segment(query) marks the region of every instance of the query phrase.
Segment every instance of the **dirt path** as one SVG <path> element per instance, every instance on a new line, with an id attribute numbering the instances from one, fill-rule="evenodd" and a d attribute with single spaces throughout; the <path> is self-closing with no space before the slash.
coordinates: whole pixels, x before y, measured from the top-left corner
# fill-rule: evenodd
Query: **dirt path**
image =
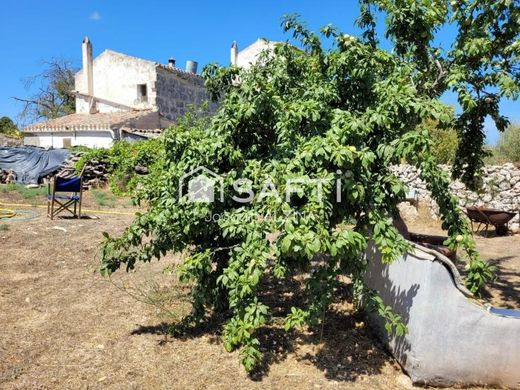
<path id="1" fill-rule="evenodd" d="M 516 309 L 520 310 L 520 234 L 503 236 L 496 236 L 493 228 L 491 226 L 489 236 L 478 233 L 474 235 L 478 250 L 482 258 L 497 266 L 496 280 L 488 284 L 483 296 L 482 302 L 488 304 L 499 307 Z M 420 218 L 414 221 L 407 222 L 411 231 L 419 233 L 439 235 L 445 235 L 440 226 L 440 222 L 432 220 L 423 216 L 426 213 L 422 212 Z M 465 261 L 460 261 L 456 264 L 461 273 L 465 274 Z"/>

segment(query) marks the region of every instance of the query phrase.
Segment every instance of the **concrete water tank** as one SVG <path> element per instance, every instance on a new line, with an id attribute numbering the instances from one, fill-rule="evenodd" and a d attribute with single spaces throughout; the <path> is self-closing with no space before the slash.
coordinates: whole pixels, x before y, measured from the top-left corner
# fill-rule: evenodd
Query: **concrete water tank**
<path id="1" fill-rule="evenodd" d="M 188 60 L 186 63 L 186 72 L 192 73 L 195 74 L 197 73 L 197 68 L 198 64 L 196 61 Z"/>

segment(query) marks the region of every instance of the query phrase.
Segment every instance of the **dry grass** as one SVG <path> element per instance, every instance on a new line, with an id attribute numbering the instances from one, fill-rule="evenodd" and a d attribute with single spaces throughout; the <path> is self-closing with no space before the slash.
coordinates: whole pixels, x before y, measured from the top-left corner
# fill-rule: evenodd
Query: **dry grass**
<path id="1" fill-rule="evenodd" d="M 10 222 L 10 230 L 0 233 L 0 308 L 0 325 L 2 329 L 0 340 L 0 389 L 44 389 L 67 388 L 109 389 L 260 388 L 303 388 L 398 389 L 405 387 L 407 380 L 396 363 L 381 347 L 352 306 L 348 288 L 344 289 L 343 299 L 337 301 L 327 318 L 322 341 L 314 331 L 284 333 L 278 321 L 260 332 L 265 348 L 265 360 L 261 370 L 249 378 L 238 364 L 238 353 L 226 353 L 220 341 L 220 317 L 205 325 L 170 336 L 171 325 L 189 309 L 185 287 L 179 285 L 171 273 L 162 270 L 172 270 L 179 259 L 171 256 L 157 262 L 141 266 L 133 273 L 116 273 L 110 281 L 97 274 L 96 255 L 102 232 L 119 233 L 131 220 L 131 216 L 98 214 L 99 219 L 76 220 L 66 219 L 48 220 L 40 209 L 41 216 L 28 222 Z M 289 306 L 299 299 L 299 279 L 288 285 L 269 284 L 263 299 L 276 306 L 275 315 L 282 316 Z M 271 287 L 285 298 L 281 301 L 275 300 Z M 0 194 L 0 203 L 15 200 Z M 119 206 L 109 211 L 130 211 Z"/>

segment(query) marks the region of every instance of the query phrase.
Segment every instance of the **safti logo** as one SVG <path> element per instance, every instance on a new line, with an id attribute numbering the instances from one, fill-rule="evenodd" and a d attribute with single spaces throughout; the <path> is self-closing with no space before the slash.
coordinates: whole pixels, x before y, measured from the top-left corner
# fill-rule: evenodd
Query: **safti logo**
<path id="1" fill-rule="evenodd" d="M 216 191 L 218 191 L 219 199 L 220 203 L 224 201 L 224 196 L 223 181 L 222 177 L 209 169 L 205 167 L 197 167 L 182 176 L 179 183 L 179 199 L 186 195 L 188 200 L 191 202 L 212 203 L 216 200 Z M 187 190 L 185 193 L 185 183 L 187 183 Z"/>
<path id="2" fill-rule="evenodd" d="M 336 178 L 322 179 L 313 179 L 306 177 L 296 177 L 287 180 L 284 186 L 284 190 L 281 194 L 272 179 L 268 177 L 256 189 L 261 189 L 256 195 L 253 189 L 253 181 L 246 178 L 239 178 L 232 183 L 233 191 L 230 195 L 232 200 L 238 203 L 262 202 L 267 198 L 275 198 L 280 200 L 284 197 L 286 202 L 290 202 L 291 196 L 295 194 L 301 194 L 304 188 L 313 187 L 319 200 L 322 198 L 323 191 L 326 185 L 328 188 L 327 194 L 336 189 L 336 202 L 341 203 L 341 181 L 342 171 L 336 171 Z M 179 199 L 183 198 L 190 202 L 211 203 L 217 201 L 224 202 L 224 178 L 206 167 L 200 166 L 188 172 L 181 177 L 179 184 Z"/>

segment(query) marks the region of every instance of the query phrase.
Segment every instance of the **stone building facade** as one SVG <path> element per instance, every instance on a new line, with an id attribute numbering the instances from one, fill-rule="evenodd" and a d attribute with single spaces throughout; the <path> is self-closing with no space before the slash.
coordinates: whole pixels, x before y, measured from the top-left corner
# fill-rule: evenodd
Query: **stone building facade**
<path id="1" fill-rule="evenodd" d="M 158 108 L 160 113 L 166 118 L 174 120 L 180 116 L 184 115 L 190 106 L 197 105 L 209 100 L 207 95 L 202 77 L 192 73 L 175 71 L 168 67 L 161 66 L 157 68 L 155 79 L 155 104 Z M 215 110 L 216 107 L 214 103 L 209 103 L 210 110 Z"/>
<path id="2" fill-rule="evenodd" d="M 205 88 L 203 79 L 197 72 L 197 62 L 188 61 L 185 70 L 176 67 L 175 60 L 170 58 L 166 64 L 159 63 L 107 49 L 93 59 L 91 41 L 86 36 L 82 45 L 82 53 L 83 67 L 75 74 L 76 113 L 71 115 L 30 125 L 24 129 L 24 144 L 45 147 L 59 148 L 80 145 L 92 147 L 110 147 L 114 141 L 122 139 L 136 140 L 156 136 L 183 115 L 192 107 L 208 102 L 210 112 L 216 110 L 216 104 L 209 101 Z M 230 64 L 247 69 L 258 61 L 258 57 L 263 50 L 272 50 L 278 42 L 259 39 L 239 52 L 235 41 L 232 46 Z"/>
<path id="3" fill-rule="evenodd" d="M 29 145 L 58 148 L 79 145 L 94 147 L 109 147 L 115 140 L 124 139 L 132 140 L 155 136 L 187 112 L 190 106 L 197 106 L 208 100 L 202 77 L 197 74 L 196 62 L 188 61 L 186 70 L 176 68 L 174 59 L 169 59 L 167 65 L 110 50 L 106 50 L 94 59 L 92 55 L 92 45 L 89 39 L 85 38 L 82 45 L 83 67 L 75 76 L 76 113 L 71 115 L 27 126 L 24 130 L 24 144 Z M 209 109 L 215 109 L 214 103 Z"/>

